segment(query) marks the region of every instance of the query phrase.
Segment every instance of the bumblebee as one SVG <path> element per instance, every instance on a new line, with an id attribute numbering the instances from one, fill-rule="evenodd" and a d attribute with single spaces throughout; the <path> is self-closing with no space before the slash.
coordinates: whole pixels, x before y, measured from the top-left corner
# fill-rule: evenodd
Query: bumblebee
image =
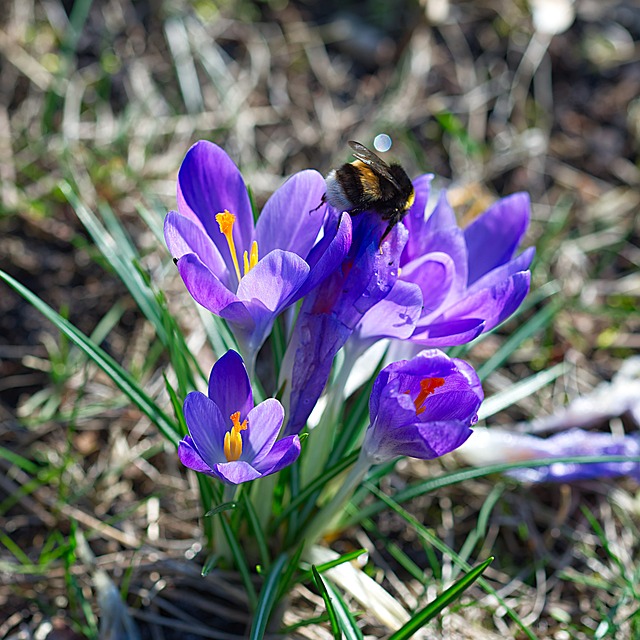
<path id="1" fill-rule="evenodd" d="M 321 204 L 328 203 L 335 208 L 353 215 L 368 211 L 375 212 L 388 223 L 380 242 L 384 240 L 396 224 L 401 221 L 415 201 L 415 193 L 412 183 L 405 171 L 398 163 L 389 165 L 373 152 L 363 145 L 355 141 L 347 142 L 353 150 L 356 160 L 331 171 L 325 179 L 326 185 L 326 192 L 323 196 Z"/>

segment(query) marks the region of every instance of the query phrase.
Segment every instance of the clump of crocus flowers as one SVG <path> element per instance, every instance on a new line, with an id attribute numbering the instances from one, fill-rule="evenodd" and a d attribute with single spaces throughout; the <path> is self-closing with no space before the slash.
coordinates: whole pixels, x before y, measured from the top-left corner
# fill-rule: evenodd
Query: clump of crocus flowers
<path id="1" fill-rule="evenodd" d="M 532 249 L 517 253 L 529 221 L 530 206 L 527 194 L 515 194 L 499 201 L 465 228 L 460 227 L 443 191 L 431 206 L 431 174 L 414 179 L 415 200 L 404 220 L 383 237 L 387 223 L 374 214 L 337 211 L 324 201 L 325 181 L 315 170 L 303 171 L 289 178 L 268 200 L 255 222 L 248 190 L 236 165 L 220 147 L 202 140 L 189 149 L 178 174 L 177 211 L 170 212 L 165 219 L 165 239 L 189 294 L 201 305 L 224 320 L 236 339 L 237 349 L 220 355 L 210 374 L 208 394 L 192 391 L 183 404 L 188 433 L 178 447 L 183 465 L 221 481 L 228 487 L 258 482 L 295 464 L 300 471 L 290 475 L 296 482 L 278 493 L 281 509 L 288 495 L 323 477 L 326 467 L 341 456 L 359 454 L 351 471 L 339 484 L 328 503 L 321 490 L 298 514 L 299 536 L 285 538 L 295 545 L 301 536 L 312 543 L 333 521 L 371 466 L 405 456 L 427 459 L 445 455 L 471 438 L 483 395 L 478 377 L 469 363 L 446 355 L 441 348 L 464 344 L 497 326 L 516 310 L 529 290 Z M 355 360 L 379 340 L 389 340 L 388 353 L 407 352 L 411 357 L 386 364 L 375 378 L 369 400 L 369 423 L 346 430 L 347 420 L 341 420 L 344 386 Z M 263 345 L 268 342 L 278 322 L 281 356 L 268 381 L 256 379 L 256 360 Z M 268 522 L 272 484 L 251 491 L 257 509 Z M 276 396 L 254 405 L 252 385 L 265 381 Z M 312 429 L 309 417 L 324 404 L 324 410 Z M 310 433 L 307 444 L 299 436 Z"/>

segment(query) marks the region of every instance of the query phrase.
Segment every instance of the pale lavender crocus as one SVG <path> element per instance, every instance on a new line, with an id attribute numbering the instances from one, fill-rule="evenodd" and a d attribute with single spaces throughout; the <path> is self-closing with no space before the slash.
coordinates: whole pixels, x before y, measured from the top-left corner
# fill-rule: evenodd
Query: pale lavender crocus
<path id="1" fill-rule="evenodd" d="M 640 457 L 640 435 L 617 435 L 574 428 L 545 438 L 523 433 L 512 432 L 497 428 L 479 428 L 474 430 L 473 436 L 458 452 L 466 462 L 478 467 L 501 463 L 522 462 L 524 467 L 507 471 L 508 475 L 525 482 L 569 482 L 579 480 L 630 475 L 640 481 L 640 462 L 634 460 L 615 462 L 554 462 L 548 466 L 526 467 L 526 460 L 553 458 L 613 456 Z"/>
<path id="2" fill-rule="evenodd" d="M 193 470 L 215 477 L 230 485 L 236 485 L 275 473 L 296 460 L 300 453 L 300 442 L 297 435 L 277 439 L 284 417 L 283 407 L 277 399 L 270 398 L 254 407 L 252 391 L 248 375 L 240 355 L 230 350 L 216 362 L 210 374 L 208 396 L 199 392 L 190 392 L 184 403 L 184 413 L 189 433 L 179 444 L 178 453 L 182 463 Z"/>
<path id="3" fill-rule="evenodd" d="M 311 290 L 340 265 L 351 244 L 351 220 L 345 213 L 333 224 L 324 226 L 325 237 L 321 243 L 316 243 L 324 224 L 327 210 L 326 204 L 318 207 L 325 190 L 324 178 L 317 172 L 309 170 L 294 174 L 267 202 L 255 226 L 248 192 L 238 168 L 221 148 L 209 141 L 200 141 L 189 150 L 179 170 L 177 189 L 178 211 L 169 211 L 164 224 L 165 239 L 187 289 L 194 299 L 208 310 L 226 320 L 251 367 L 256 353 L 270 332 L 276 316 Z"/>
<path id="4" fill-rule="evenodd" d="M 472 432 L 471 427 L 477 420 L 477 413 L 484 396 L 478 377 L 471 365 L 461 360 L 449 357 L 440 350 L 423 350 L 412 359 L 396 362 L 384 368 L 375 380 L 370 399 L 370 425 L 367 430 L 361 454 L 372 463 L 379 463 L 401 456 L 429 459 L 441 456 L 452 451 L 464 443 Z"/>

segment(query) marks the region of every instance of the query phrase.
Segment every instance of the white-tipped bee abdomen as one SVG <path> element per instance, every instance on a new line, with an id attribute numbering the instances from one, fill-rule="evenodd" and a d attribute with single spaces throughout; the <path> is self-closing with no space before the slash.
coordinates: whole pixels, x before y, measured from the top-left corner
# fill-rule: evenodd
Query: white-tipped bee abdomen
<path id="1" fill-rule="evenodd" d="M 335 168 L 327 175 L 325 180 L 326 184 L 326 200 L 331 206 L 340 211 L 348 211 L 353 208 L 353 204 L 346 195 L 344 190 L 337 177 Z"/>

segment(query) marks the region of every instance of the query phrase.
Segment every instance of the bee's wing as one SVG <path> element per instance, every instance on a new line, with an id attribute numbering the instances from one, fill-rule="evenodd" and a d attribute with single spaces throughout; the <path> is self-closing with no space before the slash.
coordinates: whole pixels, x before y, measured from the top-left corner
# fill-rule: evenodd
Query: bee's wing
<path id="1" fill-rule="evenodd" d="M 390 172 L 389 165 L 373 152 L 363 145 L 355 141 L 349 141 L 348 144 L 354 151 L 354 157 L 372 168 L 374 172 L 388 181 L 399 191 L 401 191 L 401 187 Z"/>

